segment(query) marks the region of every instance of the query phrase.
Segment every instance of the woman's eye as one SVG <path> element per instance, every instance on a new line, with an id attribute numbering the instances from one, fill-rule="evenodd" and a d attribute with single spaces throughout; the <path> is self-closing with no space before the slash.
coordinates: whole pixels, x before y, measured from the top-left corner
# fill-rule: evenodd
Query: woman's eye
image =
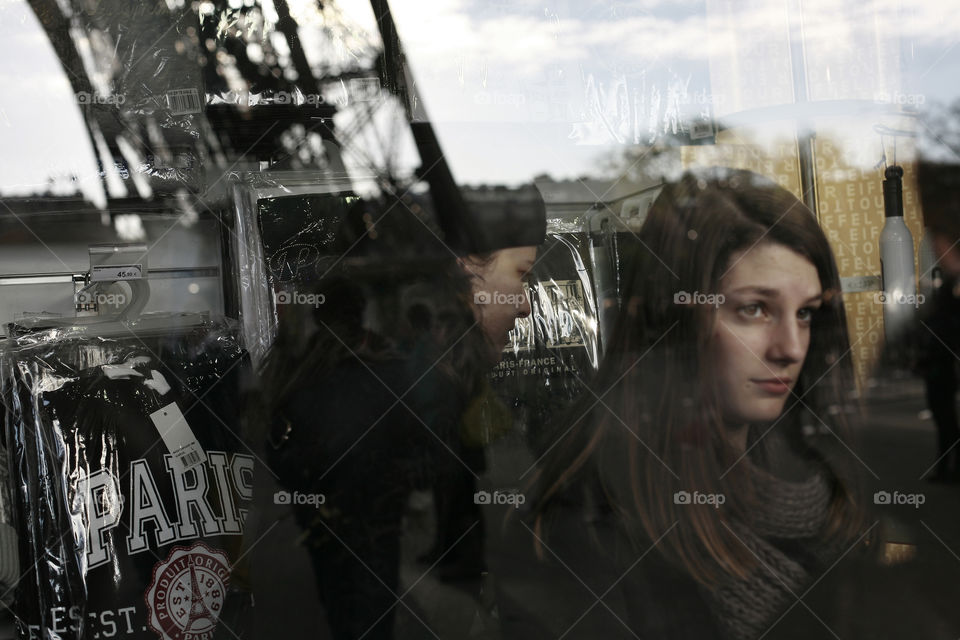
<path id="1" fill-rule="evenodd" d="M 802 321 L 807 322 L 811 321 L 814 314 L 817 309 L 816 307 L 808 307 L 802 309 L 798 311 L 798 318 Z"/>
<path id="2" fill-rule="evenodd" d="M 761 317 L 763 309 L 762 304 L 758 303 L 754 303 L 742 306 L 739 310 L 744 316 L 751 318 L 757 318 Z"/>

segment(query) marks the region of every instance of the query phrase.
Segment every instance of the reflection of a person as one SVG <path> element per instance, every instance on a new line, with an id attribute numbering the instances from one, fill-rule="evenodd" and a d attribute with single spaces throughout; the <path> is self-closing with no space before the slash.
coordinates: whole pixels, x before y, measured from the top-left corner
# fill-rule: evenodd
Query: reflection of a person
<path id="1" fill-rule="evenodd" d="M 618 569 L 595 592 L 601 595 L 615 578 L 632 634 L 650 638 L 756 638 L 765 633 L 803 592 L 861 532 L 852 480 L 843 479 L 833 456 L 806 425 L 828 424 L 832 435 L 845 432 L 844 411 L 827 412 L 828 407 L 843 405 L 843 390 L 851 388 L 852 371 L 838 271 L 828 243 L 810 210 L 784 189 L 750 172 L 714 170 L 690 175 L 666 187 L 653 206 L 629 258 L 624 306 L 591 393 L 570 411 L 570 432 L 560 438 L 539 469 L 536 541 L 541 556 L 556 554 L 583 576 L 594 570 L 598 556 L 575 546 L 564 556 L 565 538 L 580 522 L 592 522 L 589 534 Z"/>
<path id="2" fill-rule="evenodd" d="M 918 166 L 918 182 L 925 224 L 929 230 L 937 265 L 944 275 L 933 294 L 932 309 L 916 330 L 921 347 L 920 368 L 924 376 L 927 402 L 937 428 L 938 455 L 934 472 L 928 479 L 934 482 L 960 482 L 960 430 L 956 408 L 957 378 L 957 359 L 960 352 L 960 234 L 960 165 L 922 160 Z"/>
<path id="3" fill-rule="evenodd" d="M 436 538 L 431 548 L 417 559 L 424 564 L 438 565 L 440 579 L 466 581 L 478 579 L 485 570 L 483 521 L 479 506 L 474 499 L 477 475 L 485 471 L 485 459 L 483 430 L 493 426 L 484 423 L 490 421 L 499 402 L 488 385 L 483 383 L 482 390 L 473 397 L 462 416 L 458 458 L 440 457 L 433 491 L 437 521 Z M 508 248 L 481 255 L 472 255 L 461 259 L 460 265 L 471 277 L 474 313 L 489 342 L 487 363 L 492 367 L 498 362 L 516 320 L 530 315 L 530 303 L 524 290 L 523 283 L 534 263 L 537 249 L 534 245 Z"/>
<path id="4" fill-rule="evenodd" d="M 263 371 L 264 392 L 271 423 L 267 461 L 288 493 L 312 561 L 314 575 L 333 638 L 391 638 L 399 595 L 400 542 L 403 516 L 411 490 L 437 484 L 442 474 L 453 473 L 462 478 L 470 457 L 461 444 L 460 425 L 463 411 L 479 392 L 515 318 L 528 312 L 527 305 L 499 304 L 522 292 L 522 279 L 532 262 L 536 247 L 512 247 L 456 258 L 423 223 L 395 210 L 377 226 L 377 241 L 370 238 L 351 254 L 352 265 L 359 259 L 366 266 L 320 283 L 324 304 L 289 310 Z M 490 304 L 474 304 L 479 282 L 494 295 Z"/>

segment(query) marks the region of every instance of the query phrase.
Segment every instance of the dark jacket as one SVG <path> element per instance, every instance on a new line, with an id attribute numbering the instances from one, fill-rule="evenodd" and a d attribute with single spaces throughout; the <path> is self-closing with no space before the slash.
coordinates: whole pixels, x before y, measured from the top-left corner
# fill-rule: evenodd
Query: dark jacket
<path id="1" fill-rule="evenodd" d="M 363 362 L 351 356 L 332 370 L 302 384 L 288 399 L 275 418 L 275 431 L 287 435 L 284 443 L 268 450 L 268 462 L 287 491 L 324 497 L 322 504 L 293 504 L 293 510 L 311 558 L 315 580 L 334 639 L 391 638 L 399 580 L 400 545 L 403 512 L 413 487 L 428 486 L 440 459 L 456 449 L 461 405 L 454 383 L 429 363 L 415 358 L 394 358 Z"/>

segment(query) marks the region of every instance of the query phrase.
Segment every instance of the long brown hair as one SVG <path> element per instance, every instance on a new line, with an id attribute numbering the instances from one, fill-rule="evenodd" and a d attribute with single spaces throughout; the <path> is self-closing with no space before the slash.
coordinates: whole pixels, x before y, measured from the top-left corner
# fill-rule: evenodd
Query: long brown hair
<path id="1" fill-rule="evenodd" d="M 709 351 L 716 306 L 703 304 L 675 304 L 675 296 L 686 293 L 716 294 L 733 255 L 763 241 L 781 244 L 805 256 L 816 268 L 823 291 L 823 305 L 813 313 L 809 349 L 795 387 L 776 426 L 785 436 L 794 451 L 828 471 L 833 491 L 825 538 L 850 540 L 861 525 L 850 480 L 842 480 L 824 455 L 803 434 L 803 425 L 828 420 L 831 432 L 845 438 L 845 411 L 827 408 L 846 406 L 844 392 L 854 388 L 848 338 L 838 270 L 829 245 L 812 212 L 790 193 L 767 179 L 749 172 L 716 168 L 688 174 L 663 189 L 625 259 L 627 271 L 622 307 L 606 356 L 591 386 L 562 426 L 536 477 L 536 530 L 541 534 L 553 504 L 574 497 L 574 489 L 593 489 L 636 545 L 660 540 L 657 549 L 702 584 L 712 585 L 725 575 L 745 577 L 757 561 L 724 523 L 733 517 L 748 523 L 756 497 L 749 470 L 725 436 L 715 370 Z M 724 494 L 724 507 L 676 505 L 675 492 L 695 489 L 706 494 Z M 751 425 L 751 438 L 759 435 Z"/>

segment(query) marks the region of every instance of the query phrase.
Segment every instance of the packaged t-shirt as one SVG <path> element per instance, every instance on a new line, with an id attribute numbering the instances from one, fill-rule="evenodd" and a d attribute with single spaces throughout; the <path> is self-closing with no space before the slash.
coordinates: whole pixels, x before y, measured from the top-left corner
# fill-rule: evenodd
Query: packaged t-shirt
<path id="1" fill-rule="evenodd" d="M 253 456 L 240 438 L 241 381 L 248 372 L 247 355 L 230 336 L 200 329 L 191 335 L 155 340 L 73 338 L 46 340 L 30 337 L 5 355 L 6 434 L 14 486 L 13 498 L 24 577 L 19 581 L 15 606 L 18 628 L 22 638 L 100 638 L 195 640 L 212 637 L 226 599 L 252 493 Z"/>

